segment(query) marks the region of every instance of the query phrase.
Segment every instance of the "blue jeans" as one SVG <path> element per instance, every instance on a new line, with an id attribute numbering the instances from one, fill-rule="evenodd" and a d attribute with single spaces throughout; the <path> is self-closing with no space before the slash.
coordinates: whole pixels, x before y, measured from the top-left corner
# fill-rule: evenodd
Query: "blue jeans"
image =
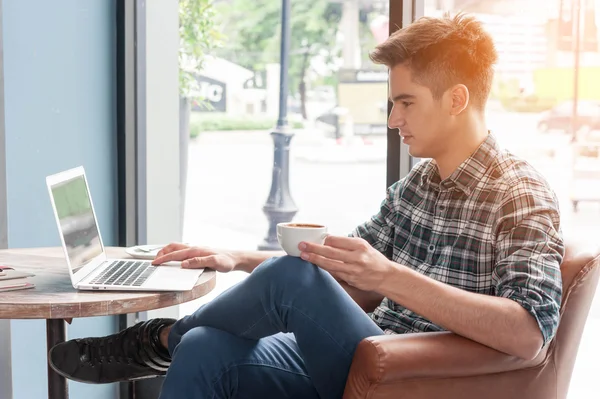
<path id="1" fill-rule="evenodd" d="M 173 357 L 162 388 L 160 399 L 241 398 L 341 398 L 356 347 L 364 337 L 384 334 L 381 330 L 328 273 L 301 259 L 286 256 L 270 259 L 259 266 L 242 282 L 232 287 L 194 313 L 179 320 L 174 324 L 169 335 L 169 351 Z"/>

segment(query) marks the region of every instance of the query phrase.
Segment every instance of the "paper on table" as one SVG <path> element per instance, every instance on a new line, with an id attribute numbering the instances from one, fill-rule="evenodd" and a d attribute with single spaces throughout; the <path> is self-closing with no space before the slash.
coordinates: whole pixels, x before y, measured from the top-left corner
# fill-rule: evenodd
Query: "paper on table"
<path id="1" fill-rule="evenodd" d="M 0 288 L 7 288 L 21 286 L 28 284 L 28 282 L 24 279 L 14 279 L 10 280 L 0 281 Z"/>
<path id="2" fill-rule="evenodd" d="M 13 268 L 5 266 L 0 266 L 0 273 L 4 273 L 0 275 L 0 281 L 15 279 L 28 277 L 32 277 L 35 275 L 34 274 L 26 272 L 15 270 Z"/>
<path id="3" fill-rule="evenodd" d="M 4 287 L 0 286 L 0 292 L 12 291 L 16 290 L 20 290 L 34 288 L 35 284 L 29 282 L 25 282 L 27 283 Z"/>

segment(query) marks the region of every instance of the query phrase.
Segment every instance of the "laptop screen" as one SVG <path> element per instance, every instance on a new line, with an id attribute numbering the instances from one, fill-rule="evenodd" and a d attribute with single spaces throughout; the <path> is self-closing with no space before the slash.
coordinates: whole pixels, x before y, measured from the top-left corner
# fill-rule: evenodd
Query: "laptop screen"
<path id="1" fill-rule="evenodd" d="M 94 216 L 86 182 L 83 175 L 54 185 L 51 190 L 59 222 L 61 233 L 63 237 L 72 270 L 74 274 L 87 263 L 102 253 L 102 249 L 97 226 Z"/>

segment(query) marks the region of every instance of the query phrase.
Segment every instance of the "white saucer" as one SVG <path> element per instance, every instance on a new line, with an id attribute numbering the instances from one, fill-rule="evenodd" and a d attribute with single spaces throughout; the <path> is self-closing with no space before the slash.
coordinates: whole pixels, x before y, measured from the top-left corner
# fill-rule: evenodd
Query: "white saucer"
<path id="1" fill-rule="evenodd" d="M 162 245 L 137 245 L 139 246 L 134 246 L 126 248 L 125 251 L 126 253 L 134 258 L 138 259 L 142 259 L 153 260 L 159 252 L 163 247 Z"/>

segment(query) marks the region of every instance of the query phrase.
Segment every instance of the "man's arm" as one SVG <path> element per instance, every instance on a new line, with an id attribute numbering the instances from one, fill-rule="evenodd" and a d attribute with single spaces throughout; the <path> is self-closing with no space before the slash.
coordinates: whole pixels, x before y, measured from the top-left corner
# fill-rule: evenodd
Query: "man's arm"
<path id="1" fill-rule="evenodd" d="M 381 293 L 444 328 L 506 353 L 526 359 L 534 358 L 545 344 L 552 339 L 558 326 L 562 287 L 560 264 L 564 255 L 564 245 L 560 232 L 560 220 L 556 198 L 546 185 L 537 181 L 529 179 L 515 182 L 498 207 L 494 215 L 495 253 L 495 265 L 492 278 L 495 286 L 495 296 L 476 294 L 443 284 L 405 267 L 395 265 L 391 268 L 390 278 L 383 283 Z"/>
<path id="2" fill-rule="evenodd" d="M 503 352 L 525 359 L 533 359 L 539 352 L 543 343 L 543 338 L 535 319 L 519 304 L 509 299 L 478 294 L 470 292 L 439 282 L 401 265 L 394 264 L 388 278 L 384 280 L 380 292 L 389 299 L 402 305 L 445 329 Z"/>

